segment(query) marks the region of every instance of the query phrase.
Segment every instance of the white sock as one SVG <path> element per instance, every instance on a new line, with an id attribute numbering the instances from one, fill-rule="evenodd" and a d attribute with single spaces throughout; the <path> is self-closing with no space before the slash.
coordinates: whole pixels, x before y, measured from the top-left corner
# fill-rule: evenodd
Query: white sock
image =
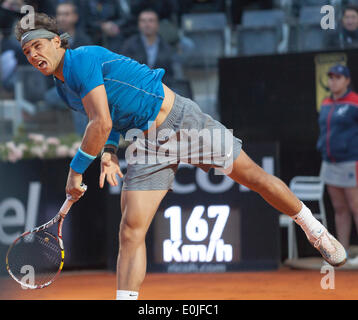
<path id="1" fill-rule="evenodd" d="M 116 300 L 137 300 L 138 298 L 138 292 L 122 290 L 117 290 L 116 295 Z"/>
<path id="2" fill-rule="evenodd" d="M 302 208 L 300 212 L 292 217 L 295 222 L 303 229 L 309 239 L 313 236 L 316 240 L 320 235 L 325 229 L 325 228 L 312 214 L 309 208 L 307 208 L 301 201 L 302 205 Z"/>

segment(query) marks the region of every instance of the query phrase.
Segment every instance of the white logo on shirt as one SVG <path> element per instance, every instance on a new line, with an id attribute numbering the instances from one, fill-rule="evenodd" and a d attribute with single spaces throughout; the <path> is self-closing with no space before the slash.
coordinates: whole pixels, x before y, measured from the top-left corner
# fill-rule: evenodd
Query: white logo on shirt
<path id="1" fill-rule="evenodd" d="M 341 116 L 342 116 L 348 111 L 349 107 L 349 105 L 347 104 L 343 106 L 338 109 L 337 114 Z"/>

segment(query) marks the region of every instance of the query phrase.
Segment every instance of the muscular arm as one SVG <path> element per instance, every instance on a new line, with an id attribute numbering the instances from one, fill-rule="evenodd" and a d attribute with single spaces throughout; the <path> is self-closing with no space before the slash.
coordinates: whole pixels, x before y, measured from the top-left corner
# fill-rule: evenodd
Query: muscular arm
<path id="1" fill-rule="evenodd" d="M 89 120 L 81 145 L 81 150 L 89 155 L 96 156 L 101 150 L 108 138 L 112 127 L 112 121 L 110 116 L 106 92 L 104 86 L 105 85 L 100 85 L 89 92 L 82 100 L 85 109 L 88 116 Z M 84 191 L 81 186 L 82 180 L 82 175 L 71 168 L 67 180 L 66 193 L 72 196 L 72 199 L 77 200 L 82 196 Z"/>
<path id="2" fill-rule="evenodd" d="M 107 140 L 109 135 L 112 128 L 112 122 L 109 110 L 108 104 L 107 97 L 104 85 L 100 85 L 94 89 L 89 92 L 82 100 L 85 109 L 89 119 L 89 123 L 88 124 L 82 141 L 81 148 L 83 151 L 91 155 L 95 156 L 100 153 L 101 150 Z"/>

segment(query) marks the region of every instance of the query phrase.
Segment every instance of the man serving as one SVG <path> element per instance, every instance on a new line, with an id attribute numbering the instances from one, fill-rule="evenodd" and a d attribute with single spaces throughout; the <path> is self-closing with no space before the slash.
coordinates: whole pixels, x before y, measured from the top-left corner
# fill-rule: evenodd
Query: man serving
<path id="1" fill-rule="evenodd" d="M 20 21 L 16 27 L 16 35 L 30 64 L 47 76 L 53 74 L 59 94 L 69 107 L 79 112 L 87 114 L 89 121 L 80 148 L 71 162 L 65 191 L 77 201 L 82 195 L 82 175 L 102 149 L 100 178 L 99 184 L 102 189 L 105 180 L 112 186 L 117 186 L 117 175 L 123 178 L 116 154 L 120 135 L 125 136 L 131 129 L 143 132 L 143 137 L 132 143 L 128 148 L 135 144 L 138 154 L 144 152 L 157 152 L 165 142 L 169 150 L 176 150 L 178 142 L 180 149 L 188 149 L 183 158 L 206 171 L 213 167 L 221 170 L 235 181 L 258 193 L 277 210 L 292 217 L 302 228 L 310 242 L 331 265 L 338 266 L 346 262 L 346 252 L 342 246 L 312 214 L 308 208 L 300 201 L 280 179 L 267 173 L 250 159 L 242 149 L 242 141 L 232 136 L 228 146 L 225 139 L 215 140 L 217 130 L 224 132 L 228 131 L 222 124 L 200 110 L 196 103 L 175 93 L 161 82 L 165 71 L 161 69 L 152 69 L 129 58 L 112 52 L 100 46 L 84 46 L 73 50 L 69 49 L 66 35 L 60 35 L 54 20 L 44 14 L 35 14 L 35 28 L 23 30 Z M 182 155 L 169 161 L 129 163 L 123 185 L 121 196 L 122 219 L 120 226 L 120 244 L 117 268 L 117 299 L 137 299 L 139 290 L 146 274 L 146 254 L 145 237 L 150 224 L 163 198 L 172 187 L 174 176 Z M 183 137 L 188 130 L 208 131 L 214 143 L 197 146 L 192 142 L 184 141 Z M 152 138 L 152 131 L 159 133 L 166 132 L 165 136 Z M 194 163 L 189 159 L 205 159 Z"/>

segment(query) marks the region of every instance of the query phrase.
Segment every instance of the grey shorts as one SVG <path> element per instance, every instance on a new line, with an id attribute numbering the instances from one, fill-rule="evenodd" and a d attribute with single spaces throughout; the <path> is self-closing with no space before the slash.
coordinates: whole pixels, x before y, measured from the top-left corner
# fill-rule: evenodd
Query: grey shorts
<path id="1" fill-rule="evenodd" d="M 358 183 L 358 162 L 354 161 L 343 162 L 337 163 L 332 163 L 324 161 L 323 160 L 321 168 L 321 177 L 325 184 L 344 188 L 353 187 L 357 187 Z"/>
<path id="2" fill-rule="evenodd" d="M 173 107 L 164 122 L 157 128 L 155 132 L 131 142 L 126 151 L 127 172 L 124 178 L 123 190 L 171 190 L 179 162 L 189 163 L 202 169 L 208 171 L 212 168 L 230 169 L 232 163 L 238 156 L 241 150 L 242 144 L 241 140 L 233 136 L 231 131 L 210 116 L 202 112 L 197 104 L 191 100 L 176 94 Z"/>

